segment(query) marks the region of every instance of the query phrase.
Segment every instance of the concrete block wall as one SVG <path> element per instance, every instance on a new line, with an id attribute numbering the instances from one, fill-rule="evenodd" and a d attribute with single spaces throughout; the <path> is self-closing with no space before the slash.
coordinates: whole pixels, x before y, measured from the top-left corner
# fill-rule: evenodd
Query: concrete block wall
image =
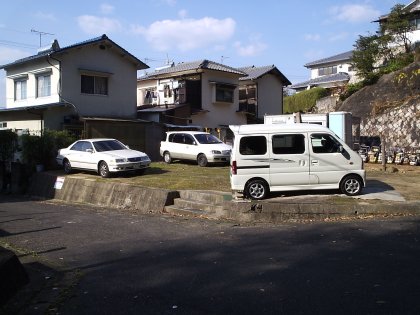
<path id="1" fill-rule="evenodd" d="M 161 213 L 166 205 L 173 204 L 173 200 L 179 197 L 179 192 L 175 191 L 130 185 L 116 182 L 91 179 L 80 178 L 69 176 L 64 177 L 64 181 L 61 189 L 54 188 L 58 176 L 47 172 L 42 173 L 35 173 L 31 179 L 29 187 L 27 191 L 27 195 L 44 199 L 55 199 L 75 203 L 85 203 L 94 205 L 128 210 L 139 213 Z"/>

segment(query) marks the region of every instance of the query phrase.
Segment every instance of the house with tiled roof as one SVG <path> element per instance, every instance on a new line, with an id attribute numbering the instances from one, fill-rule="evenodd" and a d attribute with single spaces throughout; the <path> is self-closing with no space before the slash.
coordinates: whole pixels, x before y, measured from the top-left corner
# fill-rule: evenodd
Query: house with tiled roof
<path id="1" fill-rule="evenodd" d="M 232 124 L 247 124 L 246 114 L 239 110 L 239 79 L 247 74 L 238 69 L 204 59 L 196 61 L 173 64 L 137 78 L 137 94 L 138 118 L 174 126 L 196 126 L 215 133 L 224 140 L 229 130 L 228 126 Z"/>
<path id="2" fill-rule="evenodd" d="M 408 38 L 413 46 L 417 46 L 420 41 L 420 0 L 416 0 L 409 3 L 402 9 L 413 28 L 411 31 L 406 34 Z M 388 20 L 389 14 L 379 16 L 379 18 L 373 22 L 379 23 L 381 29 L 383 24 Z"/>
<path id="3" fill-rule="evenodd" d="M 247 115 L 249 123 L 253 123 L 263 121 L 265 115 L 278 115 L 283 114 L 283 88 L 291 84 L 291 83 L 281 72 L 276 66 L 272 65 L 256 67 L 256 66 L 241 67 L 237 69 L 247 74 L 244 76 L 239 78 L 239 111 L 245 112 Z"/>
<path id="4" fill-rule="evenodd" d="M 61 48 L 56 39 L 49 47 L 40 50 L 37 54 L 0 66 L 6 73 L 6 107 L 0 110 L 0 121 L 3 127 L 14 129 L 26 129 L 33 133 L 39 132 L 45 129 L 59 130 L 75 128 L 79 130 L 84 127 L 80 120 L 84 117 L 96 117 L 126 119 L 137 119 L 136 93 L 137 71 L 148 68 L 148 66 L 103 34 L 102 36 Z"/>
<path id="5" fill-rule="evenodd" d="M 293 84 L 288 87 L 297 91 L 297 92 L 315 87 L 322 87 L 328 89 L 331 95 L 335 95 L 342 90 L 343 87 L 349 82 L 353 82 L 356 78 L 356 73 L 351 64 L 352 56 L 353 51 L 349 51 L 311 62 L 303 65 L 311 71 L 310 79 L 306 81 Z"/>

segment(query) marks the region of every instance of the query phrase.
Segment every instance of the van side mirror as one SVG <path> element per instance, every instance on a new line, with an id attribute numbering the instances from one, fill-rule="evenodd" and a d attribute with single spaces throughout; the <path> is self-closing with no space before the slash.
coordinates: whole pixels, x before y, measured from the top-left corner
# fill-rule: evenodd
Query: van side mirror
<path id="1" fill-rule="evenodd" d="M 343 146 L 341 144 L 338 149 L 341 154 L 344 150 Z"/>

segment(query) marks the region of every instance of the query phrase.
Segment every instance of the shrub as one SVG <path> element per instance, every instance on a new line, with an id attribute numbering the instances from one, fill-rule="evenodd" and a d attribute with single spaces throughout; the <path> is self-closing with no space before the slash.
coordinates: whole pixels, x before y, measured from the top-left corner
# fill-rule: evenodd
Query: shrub
<path id="1" fill-rule="evenodd" d="M 42 136 L 28 135 L 22 135 L 22 154 L 23 162 L 27 164 L 33 169 L 37 164 L 43 164 L 46 169 L 51 169 L 56 167 L 55 158 L 60 148 L 66 147 L 76 140 L 76 137 L 65 131 L 44 130 Z"/>
<path id="2" fill-rule="evenodd" d="M 295 94 L 291 96 L 284 97 L 284 107 L 283 109 L 284 113 L 305 112 L 309 111 L 316 105 L 316 101 L 328 95 L 328 93 L 326 89 L 320 87 L 316 87 L 309 90 L 303 91 Z"/>
<path id="3" fill-rule="evenodd" d="M 0 130 L 0 161 L 9 161 L 13 159 L 13 155 L 16 150 L 17 146 L 17 134 L 14 132 L 10 130 Z"/>

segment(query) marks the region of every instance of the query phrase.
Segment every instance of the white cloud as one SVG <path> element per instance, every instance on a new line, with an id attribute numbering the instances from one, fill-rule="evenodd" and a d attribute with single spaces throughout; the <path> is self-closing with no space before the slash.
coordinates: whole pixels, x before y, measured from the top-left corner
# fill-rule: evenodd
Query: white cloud
<path id="1" fill-rule="evenodd" d="M 117 19 L 112 19 L 104 17 L 100 17 L 88 15 L 78 16 L 77 20 L 79 26 L 86 34 L 92 34 L 96 35 L 101 34 L 116 32 L 120 31 L 122 27 L 120 23 Z"/>
<path id="2" fill-rule="evenodd" d="M 259 54 L 267 48 L 267 45 L 260 40 L 260 36 L 258 35 L 254 35 L 250 37 L 249 42 L 248 44 L 243 44 L 242 42 L 238 41 L 234 43 L 234 47 L 236 48 L 238 55 L 243 56 L 255 56 Z"/>
<path id="3" fill-rule="evenodd" d="M 187 10 L 183 9 L 183 10 L 178 11 L 178 15 L 181 19 L 185 19 L 188 15 L 188 14 Z"/>
<path id="4" fill-rule="evenodd" d="M 57 21 L 57 19 L 54 14 L 50 13 L 40 12 L 42 11 L 36 11 L 38 12 L 34 13 L 34 17 L 35 17 L 41 20 L 56 21 Z"/>
<path id="5" fill-rule="evenodd" d="M 305 59 L 309 61 L 309 62 L 318 60 L 323 58 L 324 56 L 325 58 L 325 52 L 322 50 L 309 50 L 304 53 L 304 55 Z"/>
<path id="6" fill-rule="evenodd" d="M 305 34 L 304 36 L 305 40 L 310 41 L 319 41 L 321 37 L 319 34 Z"/>
<path id="7" fill-rule="evenodd" d="M 365 4 L 347 4 L 340 6 L 335 6 L 331 7 L 329 11 L 332 16 L 333 20 L 335 20 L 353 23 L 364 22 L 370 22 L 380 16 L 380 11 L 375 9 L 371 5 Z"/>
<path id="8" fill-rule="evenodd" d="M 100 5 L 100 12 L 103 14 L 112 14 L 114 11 L 115 7 L 109 4 L 105 3 L 104 3 Z"/>
<path id="9" fill-rule="evenodd" d="M 149 27 L 136 26 L 132 26 L 132 31 L 137 34 L 144 36 L 147 41 L 156 49 L 160 51 L 169 50 L 175 48 L 181 51 L 186 51 L 199 48 L 208 47 L 212 45 L 220 45 L 230 39 L 233 35 L 235 31 L 236 23 L 233 19 L 229 18 L 223 19 L 217 19 L 209 17 L 199 19 L 165 20 L 153 22 Z"/>

